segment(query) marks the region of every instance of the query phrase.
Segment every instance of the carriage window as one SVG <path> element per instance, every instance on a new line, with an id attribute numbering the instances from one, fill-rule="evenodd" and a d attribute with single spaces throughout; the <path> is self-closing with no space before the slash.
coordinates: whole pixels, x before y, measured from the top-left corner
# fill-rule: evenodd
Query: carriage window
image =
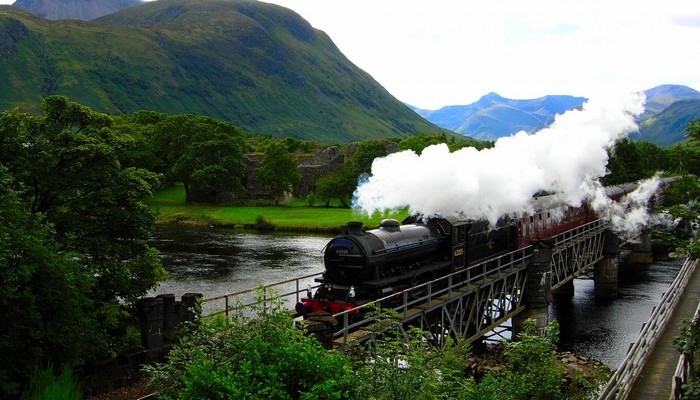
<path id="1" fill-rule="evenodd" d="M 537 217 L 537 230 L 539 231 L 543 230 L 543 216 L 542 214 L 538 214 Z"/>

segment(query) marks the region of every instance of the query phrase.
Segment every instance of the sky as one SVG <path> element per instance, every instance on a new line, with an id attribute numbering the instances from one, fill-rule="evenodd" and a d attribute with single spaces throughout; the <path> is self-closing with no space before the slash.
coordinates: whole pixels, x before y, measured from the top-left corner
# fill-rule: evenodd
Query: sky
<path id="1" fill-rule="evenodd" d="M 602 94 L 638 92 L 663 84 L 681 84 L 700 90 L 700 64 L 697 44 L 700 40 L 700 2 L 693 0 L 511 0 L 486 1 L 440 0 L 266 0 L 294 10 L 318 29 L 325 31 L 344 54 L 355 64 L 370 74 L 397 99 L 422 109 L 437 109 L 443 106 L 470 104 L 489 92 L 495 92 L 507 98 L 528 99 L 555 94 L 594 97 Z M 0 4 L 11 4 L 15 0 L 0 0 Z"/>

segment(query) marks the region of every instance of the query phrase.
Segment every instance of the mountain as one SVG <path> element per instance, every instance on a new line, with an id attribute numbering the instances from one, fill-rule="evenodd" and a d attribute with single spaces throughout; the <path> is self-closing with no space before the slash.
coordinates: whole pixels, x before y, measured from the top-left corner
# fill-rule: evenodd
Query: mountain
<path id="1" fill-rule="evenodd" d="M 52 20 L 68 19 L 89 20 L 113 13 L 122 9 L 133 7 L 141 4 L 142 0 L 17 0 L 13 6 L 30 12 L 44 18 Z"/>
<path id="2" fill-rule="evenodd" d="M 668 146 L 686 140 L 685 132 L 688 126 L 688 122 L 692 120 L 700 119 L 700 99 L 682 100 L 674 102 L 657 114 L 647 119 L 639 124 L 639 132 L 630 134 L 630 139 L 641 141 L 648 141 L 656 144 L 660 146 Z"/>
<path id="3" fill-rule="evenodd" d="M 665 109 L 677 101 L 695 99 L 700 99 L 700 92 L 686 86 L 680 85 L 663 85 L 643 91 L 646 97 L 645 111 L 639 118 L 640 121 L 644 121 L 660 113 Z"/>
<path id="4" fill-rule="evenodd" d="M 327 142 L 345 142 L 375 138 L 404 137 L 417 133 L 440 133 L 444 130 L 426 121 L 392 96 L 368 74 L 350 62 L 324 32 L 317 30 L 293 11 L 276 5 L 250 0 L 159 0 L 126 9 L 92 21 L 61 20 L 50 21 L 10 6 L 0 6 L 0 106 L 0 110 L 17 106 L 26 111 L 37 111 L 41 98 L 49 94 L 63 94 L 98 111 L 116 114 L 148 109 L 174 114 L 188 113 L 207 115 L 230 122 L 254 133 Z"/>
<path id="5" fill-rule="evenodd" d="M 439 126 L 481 140 L 494 140 L 500 137 L 508 136 L 521 130 L 532 132 L 549 125 L 554 119 L 555 115 L 580 106 L 587 99 L 580 97 L 551 95 L 529 100 L 515 100 L 504 98 L 495 93 L 489 93 L 474 103 L 461 106 L 447 106 L 437 110 L 423 110 L 411 107 L 420 115 Z M 685 139 L 685 131 L 688 121 L 700 118 L 700 109 L 696 100 L 700 100 L 700 92 L 683 85 L 662 85 L 642 92 L 646 95 L 645 111 L 637 120 L 641 131 L 630 135 L 631 139 L 650 141 L 661 146 L 667 146 Z"/>
<path id="6" fill-rule="evenodd" d="M 494 140 L 500 137 L 511 135 L 519 131 L 533 132 L 548 125 L 554 120 L 554 116 L 581 105 L 586 99 L 582 97 L 577 97 L 565 95 L 551 95 L 529 100 L 516 100 L 504 98 L 495 93 L 490 93 L 480 98 L 477 102 L 467 105 L 447 106 L 437 110 L 424 110 L 413 108 L 417 113 L 436 125 L 479 140 Z"/>

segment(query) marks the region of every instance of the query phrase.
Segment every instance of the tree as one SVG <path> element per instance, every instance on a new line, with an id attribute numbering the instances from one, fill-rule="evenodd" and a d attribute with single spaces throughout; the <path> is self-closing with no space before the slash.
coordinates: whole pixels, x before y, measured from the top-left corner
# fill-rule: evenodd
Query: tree
<path id="1" fill-rule="evenodd" d="M 3 311 L 0 316 L 0 357 L 3 361 L 0 365 L 0 398 L 7 396 L 17 396 L 37 362 L 74 363 L 80 362 L 95 349 L 104 338 L 86 333 L 98 331 L 92 303 L 87 295 L 96 283 L 94 278 L 83 273 L 81 264 L 71 253 L 60 253 L 53 237 L 54 232 L 41 215 L 31 213 L 15 187 L 22 187 L 5 168 L 0 167 L 0 248 L 0 307 Z"/>
<path id="2" fill-rule="evenodd" d="M 316 190 L 318 197 L 328 205 L 331 198 L 338 198 L 343 206 L 348 206 L 351 198 L 362 176 L 368 174 L 371 170 L 372 163 L 378 157 L 386 156 L 388 153 L 384 141 L 366 141 L 358 144 L 352 156 L 343 163 L 340 167 L 340 171 L 331 173 L 319 179 L 316 185 Z"/>
<path id="3" fill-rule="evenodd" d="M 301 175 L 299 171 L 298 162 L 294 154 L 289 152 L 286 145 L 279 141 L 272 141 L 264 148 L 264 157 L 260 166 L 255 172 L 262 182 L 270 191 L 276 204 L 279 198 L 286 192 L 293 192 L 299 184 L 301 180 Z"/>
<path id="4" fill-rule="evenodd" d="M 0 116 L 0 159 L 12 181 L 12 187 L 26 212 L 51 224 L 47 247 L 52 253 L 64 255 L 79 266 L 67 265 L 55 275 L 75 284 L 84 282 L 76 299 L 85 307 L 85 318 L 95 322 L 89 330 L 77 321 L 72 328 L 81 337 L 79 345 L 72 342 L 73 335 L 55 336 L 65 342 L 64 347 L 77 348 L 71 357 L 78 360 L 87 360 L 112 355 L 119 345 L 124 313 L 134 300 L 144 295 L 165 276 L 156 251 L 148 245 L 154 218 L 142 200 L 151 194 L 159 179 L 155 174 L 135 167 L 123 167 L 122 160 L 126 159 L 131 140 L 116 134 L 111 130 L 111 118 L 60 96 L 49 96 L 42 103 L 43 115 L 29 116 L 16 110 L 5 112 Z M 61 291 L 48 286 L 34 287 L 34 298 L 48 300 L 60 297 Z M 51 345 L 46 342 L 36 342 L 43 355 Z M 31 273 L 27 263 L 16 267 Z M 64 355 L 74 350 L 60 351 Z M 75 293 L 67 288 L 65 293 Z"/>
<path id="5" fill-rule="evenodd" d="M 154 130 L 155 149 L 165 166 L 166 176 L 170 181 L 182 181 L 185 189 L 186 203 L 196 199 L 204 201 L 216 201 L 218 195 L 225 193 L 239 194 L 245 191 L 241 182 L 244 175 L 245 169 L 242 157 L 245 147 L 242 131 L 229 123 L 218 121 L 210 117 L 190 115 L 170 116 L 163 121 L 157 123 Z"/>
<path id="6" fill-rule="evenodd" d="M 385 143 L 382 141 L 369 140 L 371 141 L 365 141 L 358 144 L 357 148 L 353 154 L 349 165 L 347 169 L 346 173 L 353 175 L 355 180 L 362 174 L 369 173 L 373 162 L 376 158 L 386 156 L 388 153 Z"/>
<path id="7" fill-rule="evenodd" d="M 622 183 L 635 181 L 645 177 L 642 155 L 636 143 L 626 137 L 616 143 L 613 149 L 609 151 L 608 170 L 611 172 L 601 180 L 606 185 L 612 185 Z"/>
<path id="8" fill-rule="evenodd" d="M 420 155 L 425 148 L 431 145 L 442 143 L 445 143 L 444 137 L 437 135 L 430 135 L 423 133 L 416 135 L 410 136 L 402 140 L 399 144 L 399 149 L 403 151 L 404 150 L 411 150 Z"/>
<path id="9" fill-rule="evenodd" d="M 693 140 L 697 142 L 700 141 L 700 119 L 698 120 L 692 120 L 690 121 L 686 130 L 686 135 L 690 137 Z"/>

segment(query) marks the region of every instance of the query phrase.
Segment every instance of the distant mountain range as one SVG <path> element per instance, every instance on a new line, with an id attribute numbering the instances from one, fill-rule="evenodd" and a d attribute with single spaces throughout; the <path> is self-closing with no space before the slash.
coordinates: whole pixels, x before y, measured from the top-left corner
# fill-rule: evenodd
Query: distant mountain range
<path id="1" fill-rule="evenodd" d="M 12 6 L 31 12 L 41 17 L 52 20 L 68 19 L 89 20 L 113 13 L 122 9 L 133 7 L 141 4 L 142 0 L 17 0 Z"/>
<path id="2" fill-rule="evenodd" d="M 534 132 L 552 123 L 555 115 L 580 106 L 587 98 L 564 95 L 552 95 L 530 100 L 516 100 L 504 98 L 495 93 L 489 93 L 474 103 L 467 105 L 447 106 L 437 110 L 425 110 L 411 107 L 420 115 L 439 126 L 481 140 L 494 140 L 500 137 L 509 136 L 519 131 Z M 634 139 L 650 141 L 661 146 L 666 146 L 683 140 L 688 121 L 700 118 L 700 92 L 688 87 L 679 85 L 663 85 L 644 91 L 646 98 L 645 111 L 639 118 L 640 131 L 629 136 Z"/>
<path id="3" fill-rule="evenodd" d="M 494 140 L 500 137 L 511 135 L 519 131 L 533 132 L 548 125 L 553 121 L 554 115 L 563 113 L 567 110 L 580 106 L 587 99 L 583 97 L 563 96 L 547 96 L 530 100 L 516 100 L 504 98 L 493 92 L 480 98 L 477 102 L 467 105 L 446 106 L 438 110 L 424 110 L 411 107 L 421 116 L 441 127 L 481 140 Z"/>
<path id="4" fill-rule="evenodd" d="M 276 5 L 250 0 L 161 0 L 145 3 L 90 21 L 65 20 L 51 21 L 12 6 L 0 6 L 0 95 L 0 110 L 16 107 L 26 111 L 37 111 L 42 97 L 51 94 L 63 94 L 98 111 L 116 114 L 148 109 L 174 114 L 188 113 L 207 115 L 232 122 L 247 131 L 277 137 L 292 137 L 323 142 L 345 142 L 375 138 L 404 137 L 418 133 L 441 133 L 446 131 L 425 120 L 391 95 L 369 75 L 347 59 L 324 32 L 317 30 L 293 11 Z M 56 0 L 43 0 L 47 4 Z"/>

